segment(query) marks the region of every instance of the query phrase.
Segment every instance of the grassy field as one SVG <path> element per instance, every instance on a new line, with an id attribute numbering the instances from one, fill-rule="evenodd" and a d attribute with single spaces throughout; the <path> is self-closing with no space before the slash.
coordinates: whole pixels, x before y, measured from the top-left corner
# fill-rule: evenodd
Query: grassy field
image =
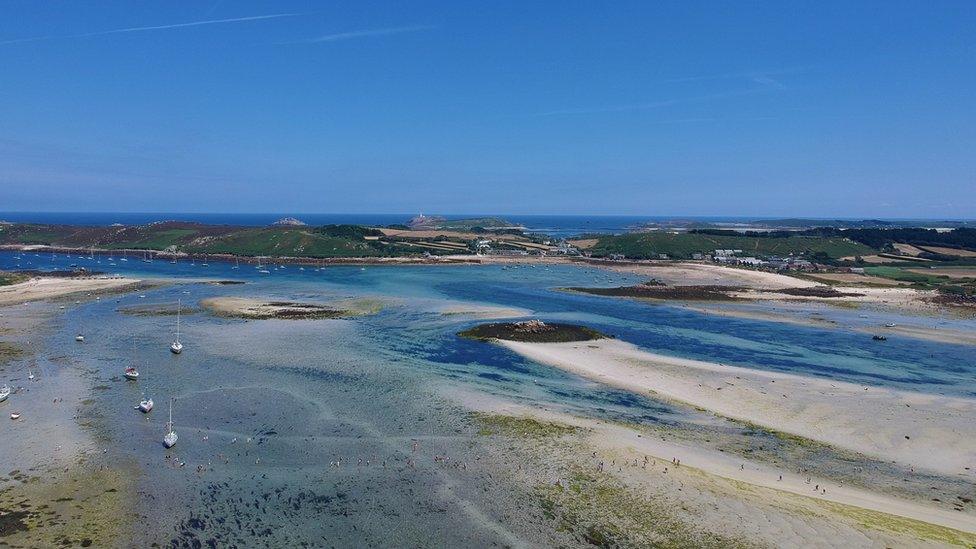
<path id="1" fill-rule="evenodd" d="M 865 267 L 865 274 L 900 281 L 926 285 L 938 285 L 946 282 L 948 277 L 931 274 L 919 273 L 898 267 L 884 266 L 875 266 L 871 267 Z"/>
<path id="2" fill-rule="evenodd" d="M 841 238 L 803 237 L 799 236 L 783 237 L 760 237 L 734 236 L 688 233 L 646 232 L 602 237 L 588 250 L 598 257 L 618 253 L 634 259 L 656 258 L 660 254 L 667 254 L 670 258 L 681 259 L 690 259 L 693 253 L 711 253 L 716 249 L 742 249 L 744 255 L 769 255 L 810 254 L 823 253 L 832 258 L 873 254 L 877 251 L 864 245 Z"/>

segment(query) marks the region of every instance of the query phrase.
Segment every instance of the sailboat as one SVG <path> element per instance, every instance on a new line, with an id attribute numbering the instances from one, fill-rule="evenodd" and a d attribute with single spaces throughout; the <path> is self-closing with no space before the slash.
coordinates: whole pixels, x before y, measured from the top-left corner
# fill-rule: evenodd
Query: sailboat
<path id="1" fill-rule="evenodd" d="M 0 402 L 4 401 L 8 398 L 12 391 L 10 387 L 6 385 L 3 385 L 0 389 Z"/>
<path id="2" fill-rule="evenodd" d="M 177 442 L 178 438 L 177 434 L 173 428 L 172 413 L 172 404 L 173 400 L 171 397 L 170 401 L 169 418 L 167 425 L 167 432 L 163 438 L 163 444 L 166 448 L 170 448 L 174 446 Z"/>
<path id="3" fill-rule="evenodd" d="M 180 325 L 181 301 L 179 299 L 178 303 L 177 324 L 175 341 L 171 344 L 170 349 L 173 354 L 180 354 L 183 349 L 183 344 L 179 341 Z"/>

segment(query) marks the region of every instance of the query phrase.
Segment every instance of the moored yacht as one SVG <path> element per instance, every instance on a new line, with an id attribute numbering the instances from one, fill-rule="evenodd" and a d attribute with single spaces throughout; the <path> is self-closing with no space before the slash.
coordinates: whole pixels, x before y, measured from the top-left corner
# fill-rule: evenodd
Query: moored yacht
<path id="1" fill-rule="evenodd" d="M 170 448 L 174 446 L 177 442 L 178 436 L 175 431 L 172 419 L 172 403 L 173 399 L 170 399 L 169 420 L 167 424 L 167 432 L 163 438 L 163 444 L 166 448 Z"/>
<path id="2" fill-rule="evenodd" d="M 3 385 L 0 389 L 0 402 L 2 402 L 6 400 L 12 392 L 10 387 L 6 385 Z"/>
<path id="3" fill-rule="evenodd" d="M 176 336 L 174 341 L 170 347 L 170 351 L 175 354 L 180 354 L 183 349 L 183 344 L 181 343 L 179 338 L 180 334 L 180 324 L 181 304 L 181 300 L 179 300 L 178 303 L 177 323 L 176 330 Z"/>
<path id="4" fill-rule="evenodd" d="M 124 374 L 125 377 L 130 380 L 137 380 L 139 376 L 138 370 L 133 366 L 125 367 Z"/>

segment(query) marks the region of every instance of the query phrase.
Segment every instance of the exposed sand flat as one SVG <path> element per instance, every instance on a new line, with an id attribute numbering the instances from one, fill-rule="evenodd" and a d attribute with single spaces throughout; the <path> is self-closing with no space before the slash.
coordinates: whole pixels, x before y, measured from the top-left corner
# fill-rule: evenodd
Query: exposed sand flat
<path id="1" fill-rule="evenodd" d="M 773 311 L 705 306 L 688 306 L 684 308 L 705 314 L 736 318 L 786 323 L 821 328 L 848 330 L 874 335 L 887 335 L 896 334 L 914 338 L 953 344 L 976 345 L 976 332 L 972 331 L 944 328 L 900 324 L 893 327 L 873 326 L 875 327 L 842 325 L 836 321 L 807 310 L 796 310 L 782 309 Z"/>
<path id="2" fill-rule="evenodd" d="M 730 293 L 734 296 L 748 299 L 778 301 L 802 301 L 832 303 L 873 303 L 886 305 L 903 309 L 932 309 L 932 305 L 925 302 L 925 298 L 937 296 L 937 292 L 919 290 L 911 288 L 897 287 L 890 288 L 846 287 L 836 286 L 832 288 L 841 293 L 862 294 L 855 296 L 829 297 L 797 296 L 773 291 L 763 292 L 750 291 Z"/>
<path id="3" fill-rule="evenodd" d="M 903 335 L 908 337 L 953 344 L 976 345 L 976 332 L 972 331 L 905 325 L 898 325 L 893 327 L 871 328 L 858 328 L 857 331 L 874 334 L 886 334 L 893 333 Z"/>
<path id="4" fill-rule="evenodd" d="M 797 310 L 786 312 L 722 307 L 718 306 L 694 306 L 688 305 L 683 308 L 709 315 L 775 322 L 780 322 L 799 325 L 824 328 L 835 328 L 840 326 L 834 321 L 808 311 Z"/>
<path id="5" fill-rule="evenodd" d="M 69 278 L 37 277 L 20 283 L 7 286 L 0 286 L 0 306 L 56 298 L 80 292 L 89 292 L 111 290 L 119 290 L 140 283 L 140 280 L 117 277 Z"/>
<path id="6" fill-rule="evenodd" d="M 818 286 L 815 282 L 777 273 L 737 268 L 705 263 L 637 262 L 586 261 L 587 264 L 621 272 L 646 276 L 672 286 L 688 286 L 711 285 L 728 286 L 767 290 Z"/>
<path id="7" fill-rule="evenodd" d="M 380 306 L 377 302 L 368 300 L 345 300 L 340 303 L 317 303 L 235 297 L 215 297 L 199 301 L 201 306 L 219 316 L 252 319 L 317 319 L 338 318 L 376 312 Z"/>
<path id="8" fill-rule="evenodd" d="M 28 343 L 48 330 L 51 319 L 58 314 L 57 306 L 49 303 L 35 302 L 26 305 L 0 309 L 0 333 L 4 334 L 5 341 L 13 343 L 24 350 L 24 355 L 7 363 L 0 361 L 0 384 L 8 384 L 14 391 L 5 402 L 0 403 L 0 429 L 4 433 L 3 442 L 0 446 L 0 463 L 4 464 L 1 476 L 14 469 L 24 472 L 43 470 L 49 467 L 63 468 L 73 465 L 81 454 L 91 449 L 94 444 L 88 433 L 80 428 L 74 418 L 88 394 L 89 382 L 75 365 L 66 360 L 45 361 L 40 345 Z M 22 414 L 20 419 L 12 421 L 9 416 L 14 412 Z M 2 479 L 0 488 L 11 484 L 12 479 Z M 32 381 L 27 377 L 32 372 L 36 378 Z"/>
<path id="9" fill-rule="evenodd" d="M 976 464 L 976 400 L 912 393 L 789 374 L 769 372 L 654 354 L 620 340 L 600 340 L 588 342 L 548 344 L 501 341 L 497 342 L 529 359 L 556 367 L 612 386 L 686 403 L 723 416 L 811 439 L 881 459 L 945 474 L 970 474 L 963 469 Z"/>
<path id="10" fill-rule="evenodd" d="M 662 439 L 630 426 L 573 415 L 562 411 L 519 404 L 503 398 L 451 387 L 444 390 L 446 394 L 475 411 L 570 425 L 585 429 L 583 452 L 596 451 L 596 460 L 624 464 L 639 463 L 646 455 L 656 461 L 650 469 L 627 466 L 622 469 L 624 480 L 645 490 L 663 482 L 677 481 L 682 491 L 669 491 L 678 497 L 682 506 L 701 507 L 706 513 L 699 518 L 712 529 L 734 531 L 743 527 L 752 539 L 765 540 L 778 546 L 784 546 L 784 537 L 798 537 L 797 547 L 811 546 L 808 536 L 815 531 L 827 544 L 835 546 L 846 540 L 856 546 L 872 546 L 863 539 L 864 533 L 845 528 L 839 516 L 831 516 L 836 510 L 822 505 L 827 502 L 908 518 L 965 532 L 976 533 L 976 516 L 939 508 L 841 484 L 831 479 L 803 476 L 793 471 L 685 442 Z M 921 544 L 923 540 L 902 539 L 895 541 L 896 545 Z M 820 521 L 829 516 L 832 529 L 824 529 Z M 721 494 L 733 493 L 734 502 L 727 501 Z M 731 524 L 712 524 L 735 516 Z M 673 467 L 672 458 L 681 459 L 680 467 Z M 664 466 L 670 469 L 669 474 L 661 475 Z M 745 490 L 738 482 L 749 485 Z"/>
<path id="11" fill-rule="evenodd" d="M 497 319 L 526 317 L 532 315 L 532 310 L 514 307 L 506 307 L 483 304 L 471 303 L 453 303 L 455 304 L 445 305 L 437 310 L 444 315 L 454 315 L 480 319 Z"/>

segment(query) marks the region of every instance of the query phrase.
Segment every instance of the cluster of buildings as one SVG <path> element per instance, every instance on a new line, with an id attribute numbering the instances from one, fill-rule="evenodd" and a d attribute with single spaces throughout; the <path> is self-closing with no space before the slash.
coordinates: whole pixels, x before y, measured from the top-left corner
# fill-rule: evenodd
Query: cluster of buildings
<path id="1" fill-rule="evenodd" d="M 713 254 L 703 254 L 699 253 L 693 254 L 693 259 L 713 261 L 719 263 L 767 268 L 780 271 L 793 270 L 801 271 L 816 270 L 817 266 L 813 262 L 790 255 L 785 257 L 777 256 L 772 256 L 761 258 L 750 256 L 739 256 L 744 250 L 734 249 L 716 249 Z"/>
<path id="2" fill-rule="evenodd" d="M 555 242 L 547 240 L 541 243 L 485 238 L 478 238 L 471 242 L 470 246 L 474 252 L 480 255 L 499 255 L 510 256 L 539 255 L 580 255 L 579 249 L 565 240 Z"/>

